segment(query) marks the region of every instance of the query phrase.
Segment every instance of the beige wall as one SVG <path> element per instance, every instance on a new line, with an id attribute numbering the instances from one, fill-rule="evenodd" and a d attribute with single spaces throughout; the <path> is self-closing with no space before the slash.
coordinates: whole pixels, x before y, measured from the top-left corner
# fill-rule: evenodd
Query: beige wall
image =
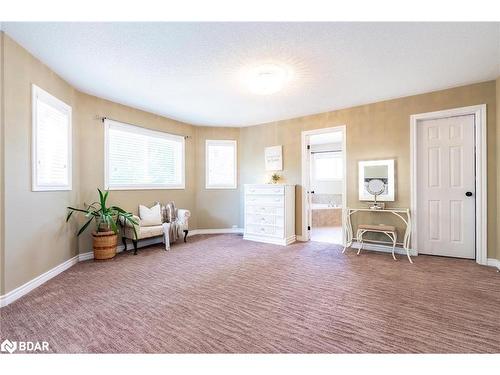
<path id="1" fill-rule="evenodd" d="M 4 119 L 4 45 L 4 33 L 0 31 L 0 295 L 4 295 L 4 281 L 5 277 L 4 266 L 4 193 Z"/>
<path id="2" fill-rule="evenodd" d="M 496 139 L 497 145 L 497 156 L 494 164 L 497 168 L 497 174 L 496 178 L 497 186 L 497 202 L 500 202 L 500 166 L 498 162 L 500 159 L 500 77 L 498 77 L 496 81 L 496 113 L 497 135 Z M 500 233 L 500 210 L 496 210 L 497 214 L 496 220 L 497 228 L 496 233 Z M 496 245 L 496 259 L 500 259 L 500 241 L 498 235 Z"/>
<path id="3" fill-rule="evenodd" d="M 31 85 L 35 84 L 47 90 L 74 108 L 76 107 L 76 91 L 69 85 L 12 40 L 4 35 L 4 117 L 5 121 L 4 138 L 4 172 L 6 177 L 4 183 L 4 244 L 5 248 L 4 259 L 5 283 L 3 293 L 8 292 L 78 254 L 74 225 L 65 225 L 66 206 L 78 203 L 78 188 L 71 191 L 31 192 Z M 73 135 L 73 186 L 79 187 L 79 165 L 78 136 L 76 130 Z"/>
<path id="4" fill-rule="evenodd" d="M 242 142 L 240 170 L 242 183 L 262 183 L 268 179 L 264 168 L 263 153 L 266 146 L 283 145 L 284 170 L 283 174 L 287 183 L 298 184 L 296 202 L 296 233 L 301 234 L 301 131 L 342 125 L 346 125 L 347 155 L 347 200 L 349 206 L 359 205 L 357 197 L 357 162 L 362 160 L 395 158 L 396 162 L 396 201 L 390 205 L 394 207 L 410 207 L 410 137 L 409 116 L 413 114 L 487 103 L 488 119 L 488 242 L 488 256 L 495 257 L 496 253 L 496 172 L 496 92 L 495 81 L 482 83 L 387 101 L 256 126 L 241 128 L 241 136 Z M 388 220 L 396 225 L 397 221 Z"/>
<path id="5" fill-rule="evenodd" d="M 135 109 L 78 92 L 77 99 L 75 122 L 79 130 L 79 146 L 81 150 L 80 167 L 80 202 L 89 202 L 96 199 L 96 187 L 103 188 L 104 182 L 104 130 L 102 121 L 95 117 L 104 116 L 152 129 L 190 136 L 186 140 L 186 188 L 182 190 L 145 190 L 111 191 L 109 202 L 120 206 L 126 210 L 136 213 L 139 204 L 149 205 L 156 201 L 175 201 L 177 206 L 191 210 L 190 229 L 228 228 L 239 223 L 239 189 L 229 190 L 205 190 L 205 139 L 233 139 L 239 141 L 239 128 L 197 127 Z M 85 233 L 80 239 L 80 253 L 89 252 L 92 247 L 90 235 Z"/>
<path id="6" fill-rule="evenodd" d="M 238 226 L 239 222 L 239 207 L 240 195 L 239 182 L 237 189 L 205 189 L 205 142 L 207 139 L 216 140 L 237 140 L 238 155 L 240 151 L 240 147 L 239 128 L 203 127 L 196 127 L 196 140 L 197 144 L 196 151 L 196 170 L 197 184 L 196 205 L 197 229 L 230 228 L 234 225 Z"/>
<path id="7" fill-rule="evenodd" d="M 74 122 L 79 130 L 78 142 L 81 150 L 81 156 L 79 160 L 81 181 L 80 188 L 80 204 L 95 201 L 97 196 L 97 188 L 104 189 L 104 127 L 102 121 L 96 116 L 106 116 L 117 120 L 135 124 L 154 130 L 159 130 L 189 136 L 186 140 L 186 163 L 185 190 L 142 190 L 110 191 L 110 202 L 136 214 L 139 204 L 150 205 L 157 201 L 163 202 L 173 200 L 178 207 L 186 208 L 194 212 L 190 222 L 190 228 L 197 228 L 197 219 L 195 203 L 196 193 L 195 150 L 196 141 L 195 136 L 195 127 L 190 125 L 145 112 L 82 93 L 78 93 L 75 109 L 76 114 Z M 92 244 L 90 234 L 86 233 L 81 235 L 79 249 L 81 254 L 92 250 Z"/>

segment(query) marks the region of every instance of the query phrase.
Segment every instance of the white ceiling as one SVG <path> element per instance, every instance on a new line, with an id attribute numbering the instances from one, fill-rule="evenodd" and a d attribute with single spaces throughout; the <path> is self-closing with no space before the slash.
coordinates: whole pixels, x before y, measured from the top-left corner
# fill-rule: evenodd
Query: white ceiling
<path id="1" fill-rule="evenodd" d="M 57 73 L 81 91 L 178 120 L 199 125 L 243 126 L 291 118 L 471 83 L 493 79 L 500 75 L 500 23 L 14 23 L 2 23 L 3 30 Z M 260 62 L 275 62 L 287 64 L 294 72 L 292 81 L 281 91 L 271 96 L 260 96 L 251 93 L 241 82 L 240 72 L 243 67 Z"/>

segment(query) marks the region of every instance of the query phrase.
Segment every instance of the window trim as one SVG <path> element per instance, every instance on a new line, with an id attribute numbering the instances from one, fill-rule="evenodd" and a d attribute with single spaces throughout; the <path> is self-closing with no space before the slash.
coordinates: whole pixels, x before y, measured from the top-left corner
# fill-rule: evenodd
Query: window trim
<path id="1" fill-rule="evenodd" d="M 205 189 L 212 190 L 222 189 L 226 190 L 233 189 L 237 189 L 238 183 L 237 164 L 238 166 L 237 149 L 237 140 L 211 140 L 207 139 L 205 142 Z M 234 183 L 229 185 L 209 185 L 209 157 L 208 157 L 210 145 L 227 145 L 229 144 L 233 145 L 234 165 Z"/>
<path id="2" fill-rule="evenodd" d="M 50 191 L 72 191 L 72 140 L 73 136 L 72 129 L 72 107 L 67 104 L 36 85 L 32 83 L 32 133 L 31 146 L 32 192 Z M 68 184 L 64 185 L 39 185 L 37 182 L 38 173 L 37 164 L 37 141 L 38 137 L 37 114 L 37 106 L 38 100 L 42 100 L 47 104 L 67 114 L 68 116 L 68 166 L 67 170 L 68 176 Z"/>
<path id="3" fill-rule="evenodd" d="M 106 190 L 181 190 L 185 189 L 185 161 L 186 157 L 185 150 L 185 137 L 160 131 L 150 129 L 135 125 L 104 118 L 104 184 Z M 124 128 L 137 134 L 152 135 L 159 137 L 178 141 L 181 140 L 181 184 L 163 185 L 150 184 L 132 185 L 124 185 L 110 186 L 108 173 L 109 169 L 109 128 L 111 124 L 114 126 Z"/>
<path id="4" fill-rule="evenodd" d="M 320 154 L 314 154 L 314 176 L 315 180 L 324 182 L 339 181 L 343 181 L 342 177 L 336 178 L 318 178 L 316 172 L 316 155 L 322 155 Z M 342 151 L 332 151 L 327 153 L 335 154 L 331 156 L 332 159 L 339 158 L 337 159 L 342 159 Z M 323 157 L 323 159 L 327 159 L 327 157 Z"/>

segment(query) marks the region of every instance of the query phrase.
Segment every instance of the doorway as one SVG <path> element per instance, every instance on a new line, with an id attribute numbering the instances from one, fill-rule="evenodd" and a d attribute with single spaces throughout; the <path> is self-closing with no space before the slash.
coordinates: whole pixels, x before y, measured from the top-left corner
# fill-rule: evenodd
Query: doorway
<path id="1" fill-rule="evenodd" d="M 474 106 L 411 116 L 412 161 L 412 182 L 413 246 L 420 254 L 424 254 L 474 259 L 481 264 L 486 264 L 486 106 Z"/>
<path id="2" fill-rule="evenodd" d="M 320 129 L 312 131 L 304 131 L 302 135 L 303 155 L 303 222 L 304 226 L 303 231 L 303 240 L 340 244 L 344 244 L 343 215 L 343 207 L 345 207 L 345 126 L 332 128 Z"/>

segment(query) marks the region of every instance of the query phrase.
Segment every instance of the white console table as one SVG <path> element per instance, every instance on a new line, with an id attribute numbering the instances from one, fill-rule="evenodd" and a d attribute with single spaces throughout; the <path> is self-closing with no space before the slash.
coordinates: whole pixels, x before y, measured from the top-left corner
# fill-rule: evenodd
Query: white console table
<path id="1" fill-rule="evenodd" d="M 346 243 L 343 252 L 345 252 L 347 248 L 352 246 L 353 241 L 358 239 L 353 237 L 353 231 L 352 227 L 351 216 L 357 212 L 370 212 L 376 214 L 391 214 L 396 216 L 402 220 L 406 226 L 405 231 L 403 242 L 399 242 L 396 244 L 402 245 L 406 252 L 409 262 L 413 263 L 410 256 L 409 252 L 411 232 L 411 219 L 410 210 L 406 208 L 384 209 L 375 210 L 368 208 L 345 208 L 344 213 L 345 217 L 343 221 L 345 223 Z M 376 241 L 382 243 L 387 243 L 384 241 Z"/>

